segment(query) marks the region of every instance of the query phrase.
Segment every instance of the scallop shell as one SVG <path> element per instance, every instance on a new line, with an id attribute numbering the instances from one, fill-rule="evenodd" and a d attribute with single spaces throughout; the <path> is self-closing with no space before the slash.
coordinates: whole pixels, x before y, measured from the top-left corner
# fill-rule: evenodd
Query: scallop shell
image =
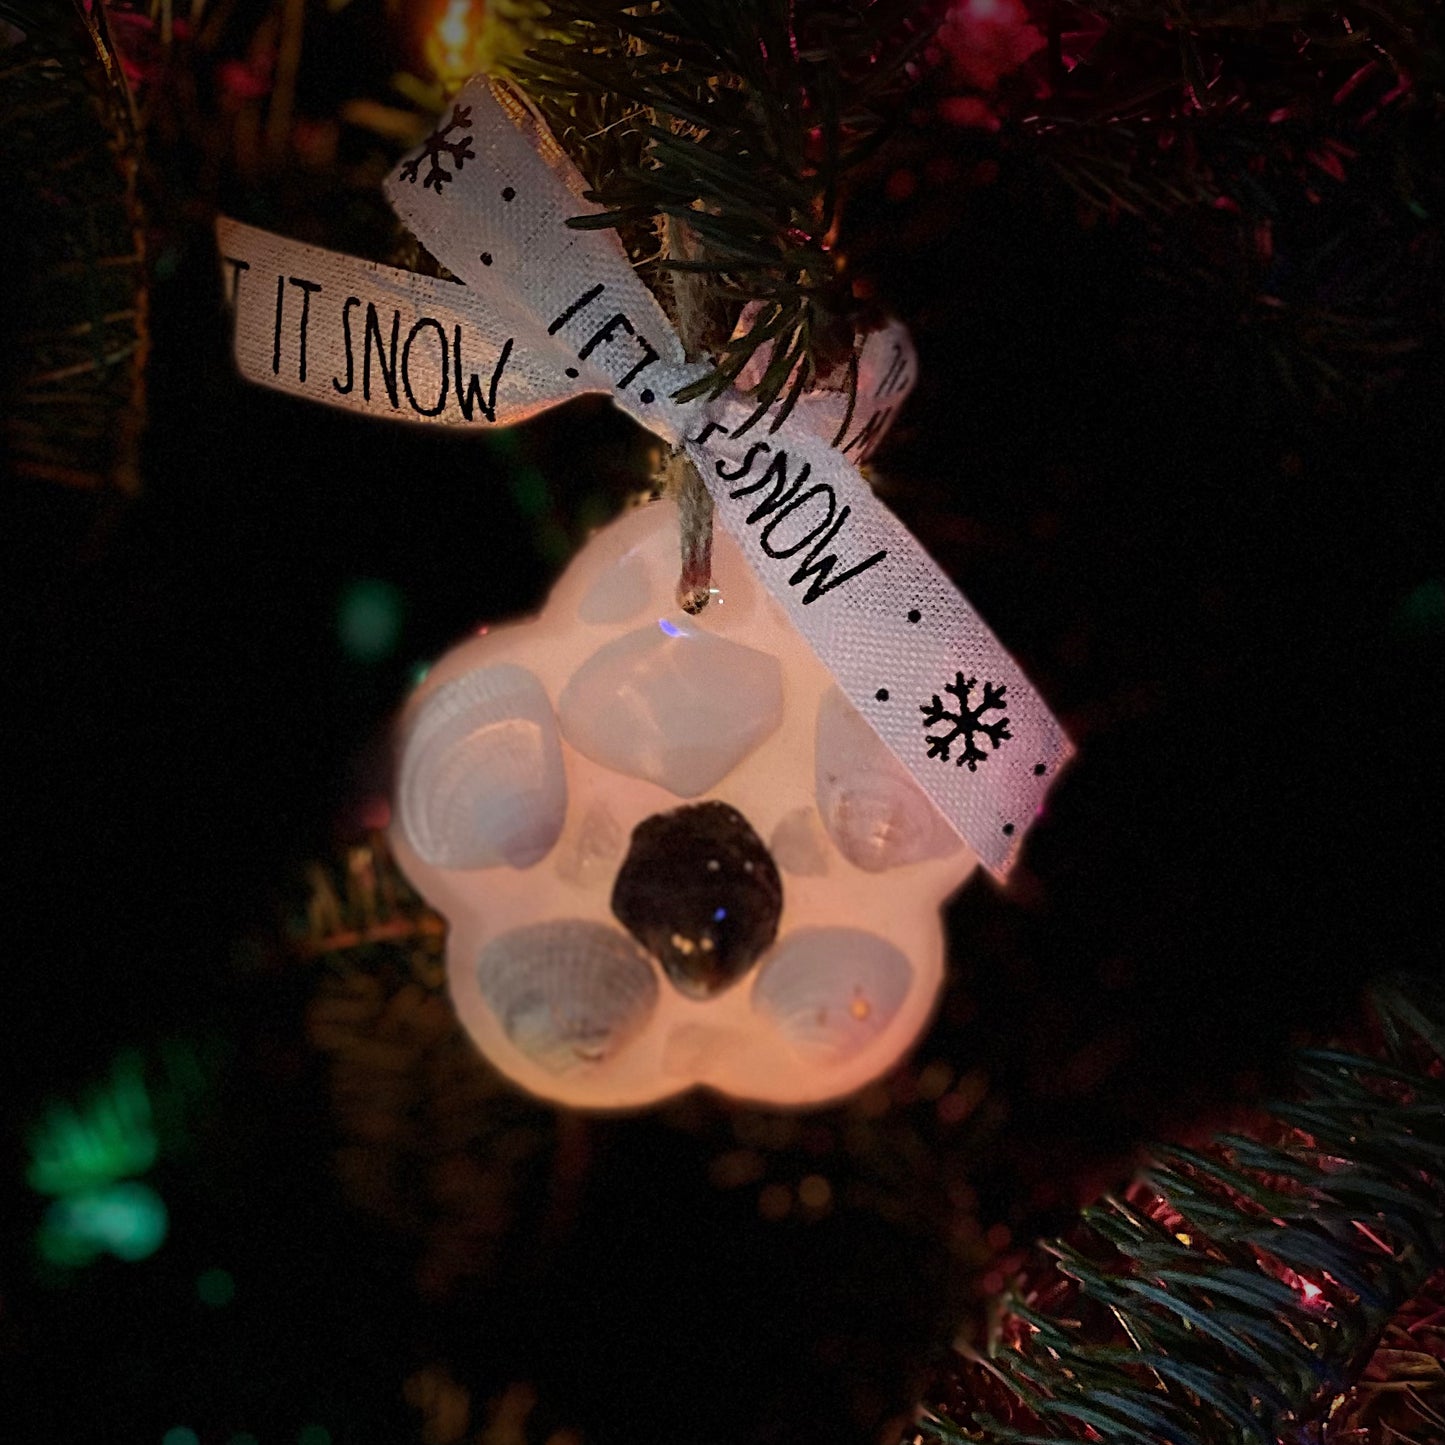
<path id="1" fill-rule="evenodd" d="M 695 797 L 714 786 L 779 727 L 783 718 L 782 673 L 776 657 L 698 629 L 662 619 L 659 624 L 629 632 L 602 647 L 577 669 L 560 694 L 557 713 L 562 732 L 571 745 L 600 766 L 661 785 L 680 797 Z"/>
<path id="2" fill-rule="evenodd" d="M 815 784 L 818 811 L 833 842 L 848 860 L 864 871 L 877 872 L 955 853 L 962 842 L 893 754 L 836 686 L 820 700 L 815 739 Z"/>
<path id="3" fill-rule="evenodd" d="M 502 664 L 473 670 L 444 685 L 427 697 L 409 724 L 403 743 L 397 798 L 400 827 L 408 843 L 425 862 L 443 868 L 478 868 L 505 864 L 524 869 L 544 857 L 559 837 L 566 817 L 567 790 L 558 732 L 548 697 L 538 679 L 521 666 Z"/>
<path id="4" fill-rule="evenodd" d="M 478 989 L 513 1044 L 533 1061 L 554 1074 L 599 1064 L 617 1053 L 646 1026 L 656 1007 L 659 989 L 656 974 L 642 953 L 626 935 L 606 925 L 582 920 L 554 920 L 512 929 L 486 944 L 477 960 Z"/>
<path id="5" fill-rule="evenodd" d="M 799 929 L 785 939 L 762 967 L 753 990 L 752 1006 L 782 1032 L 797 1052 L 822 1063 L 841 1064 L 855 1056 L 888 1026 L 909 994 L 913 972 L 908 960 L 896 946 L 873 934 L 846 928 Z"/>

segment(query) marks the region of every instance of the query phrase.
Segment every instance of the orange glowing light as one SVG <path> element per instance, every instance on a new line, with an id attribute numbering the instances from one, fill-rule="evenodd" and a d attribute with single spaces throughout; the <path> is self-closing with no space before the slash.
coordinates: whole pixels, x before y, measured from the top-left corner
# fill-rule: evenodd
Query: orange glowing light
<path id="1" fill-rule="evenodd" d="M 479 69 L 479 37 L 473 16 L 474 0 L 447 0 L 446 8 L 436 22 L 424 45 L 427 64 L 445 88 L 453 91 Z"/>

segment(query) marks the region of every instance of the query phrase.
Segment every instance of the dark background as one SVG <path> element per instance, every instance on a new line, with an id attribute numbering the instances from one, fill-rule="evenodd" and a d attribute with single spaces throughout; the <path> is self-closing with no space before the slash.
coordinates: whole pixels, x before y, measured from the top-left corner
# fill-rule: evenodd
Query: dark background
<path id="1" fill-rule="evenodd" d="M 641 480 L 642 438 L 600 404 L 585 402 L 504 436 L 460 439 L 348 417 L 242 387 L 231 372 L 204 226 L 174 236 L 155 283 L 144 496 L 124 506 L 14 478 L 4 486 L 9 878 L 5 950 L 10 976 L 0 1373 L 20 1385 L 7 1438 L 154 1441 L 179 1422 L 218 1442 L 245 1427 L 270 1445 L 319 1420 L 339 1443 L 420 1438 L 399 1383 L 419 1361 L 440 1360 L 482 1400 L 512 1377 L 542 1382 L 533 1438 L 580 1420 L 597 1440 L 844 1440 L 887 1409 L 969 1288 L 943 1238 L 878 1211 L 842 1211 L 812 1235 L 778 1234 L 696 1184 L 729 1111 L 589 1124 L 586 1198 L 569 1234 L 526 1275 L 503 1271 L 423 1301 L 411 1278 L 416 1238 L 376 1224 L 344 1196 L 330 1169 L 334 1127 L 325 1076 L 300 1023 L 315 978 L 253 965 L 310 857 L 331 857 L 385 781 L 385 727 L 415 668 L 474 624 L 535 608 L 568 550 Z M 1026 174 L 967 190 L 945 170 L 901 206 L 873 196 L 853 223 L 874 245 L 879 291 L 915 329 L 923 380 L 879 462 L 881 490 L 1017 655 L 1080 746 L 1006 893 L 976 878 L 949 913 L 956 982 L 920 1055 L 985 1071 L 989 1122 L 940 1166 L 914 1160 L 891 1185 L 902 1200 L 953 1189 L 961 1211 L 1022 1239 L 1061 1223 L 1092 1189 L 1121 1180 L 1140 1140 L 1204 1129 L 1278 1078 L 1291 1041 L 1352 1028 L 1365 982 L 1384 968 L 1436 968 L 1441 887 L 1441 354 L 1429 344 L 1372 394 L 1327 404 L 1291 394 L 1233 319 L 1158 277 L 1158 251 L 1126 224 L 1080 230 L 1054 188 Z M 27 1128 L 48 1100 L 78 1097 L 120 1049 L 169 1035 L 225 1040 L 228 1060 L 187 1154 L 162 1166 L 172 1235 L 153 1260 L 56 1277 L 37 1268 L 31 1239 L 43 1206 L 22 1181 Z M 399 647 L 372 664 L 348 658 L 336 630 L 342 592 L 365 577 L 393 583 L 406 606 Z M 239 1282 L 227 1312 L 197 1305 L 196 1272 L 221 1262 Z"/>

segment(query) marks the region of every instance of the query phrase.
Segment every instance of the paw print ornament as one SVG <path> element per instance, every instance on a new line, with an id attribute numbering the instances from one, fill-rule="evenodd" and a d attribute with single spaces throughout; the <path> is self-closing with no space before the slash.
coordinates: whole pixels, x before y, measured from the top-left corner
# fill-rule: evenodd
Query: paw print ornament
<path id="1" fill-rule="evenodd" d="M 393 847 L 412 884 L 448 919 L 447 980 L 459 1017 L 485 1057 L 524 1090 L 564 1105 L 599 1110 L 643 1106 L 698 1085 L 766 1105 L 814 1105 L 851 1093 L 897 1062 L 929 1019 L 945 970 L 940 908 L 979 861 L 850 703 L 722 531 L 716 537 L 712 604 L 692 618 L 675 604 L 677 507 L 665 501 L 638 508 L 596 534 L 573 560 L 538 618 L 488 630 L 441 658 L 401 715 Z"/>

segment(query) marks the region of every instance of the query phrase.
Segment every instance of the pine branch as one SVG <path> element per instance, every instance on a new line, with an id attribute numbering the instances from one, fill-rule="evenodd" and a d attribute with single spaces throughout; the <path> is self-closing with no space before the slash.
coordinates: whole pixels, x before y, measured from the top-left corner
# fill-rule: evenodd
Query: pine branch
<path id="1" fill-rule="evenodd" d="M 1189 31 L 1220 30 L 1259 31 L 1269 26 L 1291 27 L 1304 32 L 1326 27 L 1338 30 L 1342 16 L 1350 22 L 1351 31 L 1380 26 L 1397 35 L 1406 35 L 1431 23 L 1436 9 L 1428 0 L 1384 0 L 1341 6 L 1321 4 L 1319 0 L 1091 0 L 1089 9 L 1115 25 L 1132 22 Z"/>
<path id="2" fill-rule="evenodd" d="M 1349 12 L 1288 5 L 1235 7 L 1173 22 L 1155 6 L 1105 5 L 1091 7 L 1114 22 L 1061 62 L 1049 98 L 1021 121 L 1021 135 L 1066 176 L 1079 169 L 1086 184 L 1099 176 L 1102 207 L 1171 214 L 1181 205 L 1221 201 L 1261 216 L 1279 212 L 1281 186 L 1301 192 L 1326 177 L 1343 178 L 1339 155 L 1349 155 L 1413 100 L 1418 109 L 1431 103 L 1431 71 L 1438 71 L 1445 49 L 1412 23 L 1420 9 L 1415 0 L 1396 0 L 1377 8 L 1364 6 L 1352 22 Z M 1063 56 L 1062 22 L 1056 16 L 1052 38 Z"/>
<path id="3" fill-rule="evenodd" d="M 0 397 L 0 436 L 16 473 L 79 488 L 131 496 L 139 487 L 139 444 L 145 421 L 145 364 L 149 344 L 146 233 L 137 187 L 141 156 L 136 118 L 101 9 L 88 16 L 77 6 L 0 0 L 0 17 L 24 34 L 4 49 L 0 94 L 0 180 L 7 196 L 7 298 L 5 307 L 7 395 Z"/>
<path id="4" fill-rule="evenodd" d="M 1268 1121 L 1246 1134 L 1219 1134 L 1204 1149 L 1162 1148 L 1129 1192 L 1087 1208 L 1074 1236 L 1048 1245 L 1055 1270 L 1006 1304 L 997 1350 L 972 1365 L 964 1398 L 939 1411 L 920 1438 L 1000 1444 L 1102 1438 L 1148 1445 L 1270 1445 L 1308 1423 L 1359 1374 L 1391 1318 L 1445 1259 L 1445 990 L 1426 980 L 1395 980 L 1380 987 L 1373 1001 L 1381 1058 L 1315 1048 L 1299 1055 L 1296 1093 L 1270 1106 Z"/>
<path id="5" fill-rule="evenodd" d="M 872 320 L 834 246 L 845 181 L 878 145 L 907 88 L 910 63 L 940 17 L 941 6 L 913 1 L 659 0 L 640 6 L 616 0 L 559 0 L 533 28 L 527 55 L 513 68 L 586 178 L 606 216 L 577 223 L 616 227 L 639 269 L 676 313 L 678 285 L 709 290 L 718 299 L 704 333 L 692 339 L 695 352 L 716 359 L 713 370 L 686 395 L 721 395 L 764 345 L 771 357 L 753 391 L 760 413 L 848 362 L 855 334 Z M 760 307 L 736 339 L 729 334 L 749 301 Z"/>
<path id="6" fill-rule="evenodd" d="M 1125 219 L 1144 228 L 1157 261 L 1152 269 L 1180 299 L 1185 315 L 1233 317 L 1248 332 L 1260 364 L 1263 397 L 1284 391 L 1328 405 L 1372 392 L 1396 375 L 1437 314 L 1419 260 L 1437 244 L 1442 195 L 1436 130 L 1445 45 L 1418 0 L 1391 0 L 1340 9 L 1290 3 L 1174 6 L 1167 12 L 1125 0 L 1090 7 L 1112 24 L 1066 45 L 1057 9 L 1050 48 L 1057 58 L 1050 95 L 1003 137 L 1004 149 L 1027 150 L 1073 192 L 1082 219 Z"/>

